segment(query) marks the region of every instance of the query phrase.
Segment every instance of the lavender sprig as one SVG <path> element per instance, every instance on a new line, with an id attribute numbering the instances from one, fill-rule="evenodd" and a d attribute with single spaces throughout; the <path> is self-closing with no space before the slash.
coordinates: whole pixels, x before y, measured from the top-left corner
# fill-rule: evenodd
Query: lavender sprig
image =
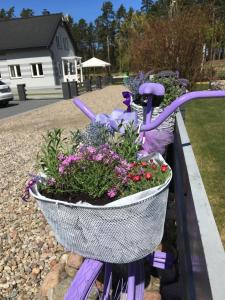
<path id="1" fill-rule="evenodd" d="M 29 197 L 30 199 L 30 195 L 29 191 L 32 187 L 35 184 L 39 182 L 43 182 L 43 178 L 44 179 L 42 176 L 38 175 L 29 174 L 32 178 L 26 183 L 25 188 L 21 197 L 21 198 L 24 202 L 28 202 Z"/>

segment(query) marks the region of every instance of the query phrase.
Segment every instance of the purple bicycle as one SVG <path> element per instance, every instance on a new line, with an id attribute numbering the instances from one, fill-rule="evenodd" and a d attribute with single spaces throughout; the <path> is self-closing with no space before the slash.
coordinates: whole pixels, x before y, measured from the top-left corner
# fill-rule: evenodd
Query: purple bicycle
<path id="1" fill-rule="evenodd" d="M 86 258 L 74 279 L 64 299 L 67 300 L 83 300 L 88 299 L 88 296 L 94 283 L 97 279 L 104 266 L 104 289 L 101 298 L 103 300 L 107 300 L 111 299 L 111 295 L 113 275 L 113 265 L 108 262 L 104 262 L 88 258 Z M 161 84 L 151 83 L 145 83 L 139 88 L 139 93 L 147 98 L 147 105 L 145 113 L 144 124 L 140 126 L 140 130 L 143 134 L 156 128 L 163 122 L 182 105 L 188 101 L 206 98 L 218 98 L 225 97 L 225 90 L 218 91 L 205 91 L 191 92 L 183 95 L 175 100 L 153 121 L 151 121 L 153 95 L 160 96 L 164 95 L 164 88 Z M 140 300 L 144 299 L 144 259 L 133 262 L 130 262 L 126 265 L 128 270 L 128 275 L 127 284 L 119 283 L 117 291 L 114 291 L 114 299 L 119 299 L 120 293 L 125 291 L 128 300 Z M 164 269 L 169 268 L 173 265 L 174 261 L 173 257 L 169 254 L 161 251 L 157 251 L 152 253 L 145 258 L 153 267 Z M 73 101 L 89 119 L 93 121 L 96 120 L 96 115 L 85 105 L 78 99 L 74 99 Z M 118 129 L 117 124 L 114 120 L 109 120 L 111 126 L 116 130 Z M 127 103 L 128 108 L 123 117 L 130 113 L 129 100 L 127 98 Z"/>

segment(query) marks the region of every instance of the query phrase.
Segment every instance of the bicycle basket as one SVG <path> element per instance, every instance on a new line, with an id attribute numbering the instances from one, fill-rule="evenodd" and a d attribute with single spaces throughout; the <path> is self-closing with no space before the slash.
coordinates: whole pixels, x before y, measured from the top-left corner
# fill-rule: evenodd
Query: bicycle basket
<path id="1" fill-rule="evenodd" d="M 96 206 L 84 204 L 73 204 L 46 198 L 39 193 L 36 185 L 33 186 L 30 192 L 36 199 L 40 208 L 55 234 L 57 241 L 63 245 L 67 250 L 81 254 L 82 256 L 106 262 L 117 263 L 127 263 L 141 259 L 154 251 L 161 241 L 163 233 L 168 194 L 168 187 L 172 174 L 163 185 L 120 199 L 104 206 Z"/>

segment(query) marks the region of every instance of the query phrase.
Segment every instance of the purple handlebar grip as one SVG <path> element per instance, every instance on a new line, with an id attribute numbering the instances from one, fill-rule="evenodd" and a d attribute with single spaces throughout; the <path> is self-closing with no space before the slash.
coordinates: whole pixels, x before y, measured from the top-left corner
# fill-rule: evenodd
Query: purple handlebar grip
<path id="1" fill-rule="evenodd" d="M 77 98 L 75 98 L 74 97 L 73 102 L 91 121 L 94 121 L 96 117 L 95 115 L 90 108 L 87 107 L 82 101 Z"/>
<path id="2" fill-rule="evenodd" d="M 139 94 L 142 95 L 146 94 L 147 95 L 151 94 L 152 95 L 159 96 L 163 96 L 165 93 L 165 89 L 163 85 L 159 83 L 144 83 L 140 85 L 139 90 Z"/>
<path id="3" fill-rule="evenodd" d="M 195 100 L 203 98 L 225 98 L 225 90 L 221 90 L 217 91 L 200 91 L 192 92 L 185 94 L 181 96 L 175 100 L 168 106 L 167 106 L 161 114 L 152 122 L 141 126 L 141 131 L 148 131 L 156 128 L 157 127 L 164 121 L 174 112 L 175 112 L 178 107 L 191 100 Z"/>

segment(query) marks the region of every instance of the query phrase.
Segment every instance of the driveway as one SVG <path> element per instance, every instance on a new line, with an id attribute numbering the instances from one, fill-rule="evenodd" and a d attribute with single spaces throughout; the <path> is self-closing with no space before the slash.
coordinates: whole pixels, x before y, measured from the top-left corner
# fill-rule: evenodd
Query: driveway
<path id="1" fill-rule="evenodd" d="M 5 118 L 19 114 L 25 112 L 30 111 L 37 108 L 51 104 L 55 103 L 56 102 L 62 101 L 62 99 L 50 99 L 48 100 L 37 100 L 17 101 L 10 101 L 7 107 L 0 107 L 0 120 Z"/>

